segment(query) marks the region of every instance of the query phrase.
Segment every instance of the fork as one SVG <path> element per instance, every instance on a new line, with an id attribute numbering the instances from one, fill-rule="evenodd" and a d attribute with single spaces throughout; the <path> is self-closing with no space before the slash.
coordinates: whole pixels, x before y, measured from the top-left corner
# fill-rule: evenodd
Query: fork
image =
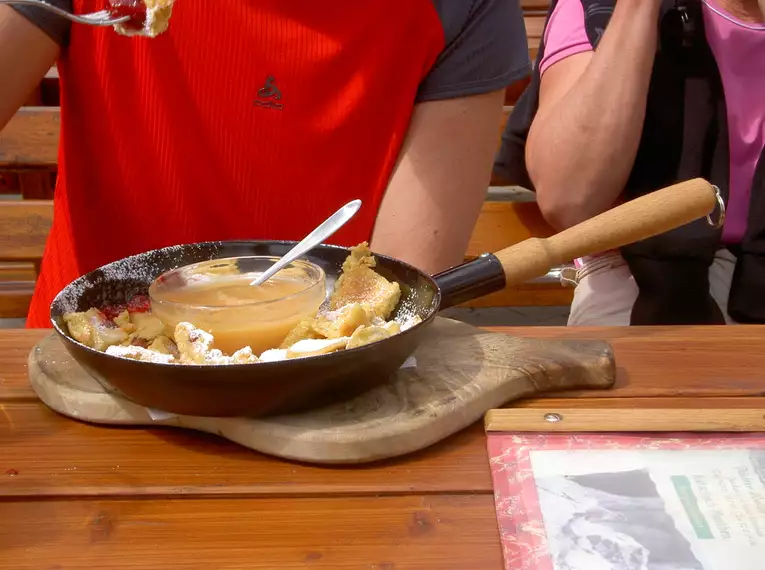
<path id="1" fill-rule="evenodd" d="M 50 11 L 73 22 L 83 24 L 94 26 L 112 26 L 116 24 L 124 23 L 131 19 L 131 15 L 114 15 L 109 10 L 105 10 L 84 14 L 76 15 L 69 12 L 42 0 L 0 0 L 0 4 L 10 4 L 36 6 Z"/>

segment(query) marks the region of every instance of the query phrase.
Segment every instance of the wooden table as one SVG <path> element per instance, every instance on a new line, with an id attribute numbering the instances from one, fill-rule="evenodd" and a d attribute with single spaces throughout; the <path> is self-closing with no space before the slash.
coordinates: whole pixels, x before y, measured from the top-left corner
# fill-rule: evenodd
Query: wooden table
<path id="1" fill-rule="evenodd" d="M 38 402 L 26 379 L 26 356 L 45 331 L 0 331 L 0 569 L 152 569 L 156 568 L 271 569 L 312 568 L 386 570 L 427 569 L 502 569 L 502 564 L 483 429 L 477 424 L 422 453 L 394 461 L 355 468 L 326 468 L 290 463 L 266 457 L 210 436 L 170 429 L 128 429 L 91 426 L 58 416 Z M 557 406 L 765 407 L 765 353 L 762 349 L 765 326 L 729 327 L 577 329 L 551 328 L 495 329 L 529 337 L 575 337 L 608 339 L 614 345 L 619 372 L 617 384 L 613 391 L 566 393 L 553 400 L 526 401 L 519 405 L 550 408 Z"/>

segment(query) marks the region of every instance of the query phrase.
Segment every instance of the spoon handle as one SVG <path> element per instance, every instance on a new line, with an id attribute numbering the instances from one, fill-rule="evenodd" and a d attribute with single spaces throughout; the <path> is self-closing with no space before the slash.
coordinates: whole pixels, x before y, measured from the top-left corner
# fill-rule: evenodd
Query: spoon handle
<path id="1" fill-rule="evenodd" d="M 282 269 L 318 245 L 322 243 L 331 236 L 354 216 L 358 211 L 363 203 L 359 199 L 349 202 L 332 215 L 296 245 L 284 256 L 267 270 L 251 282 L 250 285 L 260 285 Z"/>

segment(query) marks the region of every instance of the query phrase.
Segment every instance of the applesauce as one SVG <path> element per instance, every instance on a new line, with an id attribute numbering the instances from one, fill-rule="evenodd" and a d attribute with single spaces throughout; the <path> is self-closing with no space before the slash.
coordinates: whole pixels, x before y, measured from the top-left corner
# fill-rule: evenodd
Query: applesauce
<path id="1" fill-rule="evenodd" d="M 249 283 L 279 259 L 274 257 L 251 256 L 208 261 L 187 266 L 163 274 L 149 288 L 153 313 L 172 331 L 179 322 L 187 322 L 214 335 L 214 347 L 229 355 L 246 346 L 250 346 L 256 356 L 271 348 L 278 347 L 299 321 L 316 314 L 326 296 L 325 274 L 321 268 L 309 262 L 296 261 L 261 285 L 252 287 Z"/>

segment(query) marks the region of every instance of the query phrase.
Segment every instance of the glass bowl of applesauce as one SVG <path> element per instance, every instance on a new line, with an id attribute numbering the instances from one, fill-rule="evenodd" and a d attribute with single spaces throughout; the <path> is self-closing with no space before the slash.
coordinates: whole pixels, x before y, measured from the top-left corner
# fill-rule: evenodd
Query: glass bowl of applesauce
<path id="1" fill-rule="evenodd" d="M 298 322 L 317 313 L 326 296 L 326 276 L 321 267 L 306 261 L 295 261 L 259 286 L 251 286 L 250 282 L 278 261 L 278 257 L 260 256 L 245 256 L 201 262 L 168 271 L 156 279 L 149 288 L 152 310 L 171 333 L 179 322 L 186 322 L 213 335 L 214 347 L 229 355 L 246 346 L 250 346 L 254 354 L 259 355 L 266 350 L 278 347 Z"/>

